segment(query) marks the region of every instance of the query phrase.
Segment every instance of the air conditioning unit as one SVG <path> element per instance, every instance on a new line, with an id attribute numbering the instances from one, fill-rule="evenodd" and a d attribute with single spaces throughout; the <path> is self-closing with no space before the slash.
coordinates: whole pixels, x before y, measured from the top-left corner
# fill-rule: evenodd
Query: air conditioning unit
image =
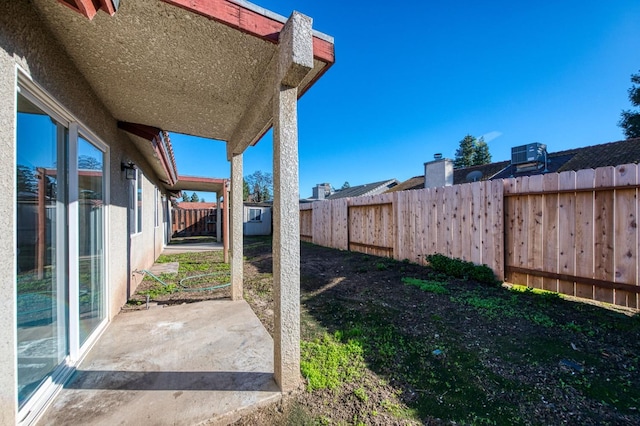
<path id="1" fill-rule="evenodd" d="M 538 142 L 525 145 L 514 147 L 512 147 L 511 152 L 511 164 L 514 165 L 544 162 L 544 156 L 546 149 L 546 145 Z"/>

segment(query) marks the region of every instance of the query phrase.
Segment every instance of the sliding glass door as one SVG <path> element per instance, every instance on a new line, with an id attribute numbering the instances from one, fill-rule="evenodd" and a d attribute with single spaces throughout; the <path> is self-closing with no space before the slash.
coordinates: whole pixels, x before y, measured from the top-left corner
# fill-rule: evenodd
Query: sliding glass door
<path id="1" fill-rule="evenodd" d="M 45 398 L 60 383 L 90 345 L 91 338 L 106 323 L 105 228 L 108 199 L 107 182 L 107 147 L 99 142 L 87 129 L 81 127 L 62 109 L 36 90 L 32 91 L 21 87 L 17 93 L 16 232 L 16 278 L 18 389 L 19 408 L 27 412 Z"/>
<path id="2" fill-rule="evenodd" d="M 61 364 L 68 353 L 68 285 L 66 269 L 67 245 L 65 160 L 68 135 L 67 126 L 45 112 L 19 93 L 17 119 L 17 236 L 16 240 L 17 262 L 17 316 L 19 405 L 23 405 L 27 400 L 54 371 Z"/>

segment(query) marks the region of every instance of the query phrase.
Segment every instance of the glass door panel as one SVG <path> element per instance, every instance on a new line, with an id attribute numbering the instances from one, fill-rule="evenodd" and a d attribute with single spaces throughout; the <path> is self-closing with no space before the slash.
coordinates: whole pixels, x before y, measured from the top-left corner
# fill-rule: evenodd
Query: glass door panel
<path id="1" fill-rule="evenodd" d="M 17 336 L 19 404 L 21 408 L 28 399 L 64 360 L 68 352 L 67 301 L 67 285 L 65 264 L 66 254 L 66 210 L 64 168 L 65 163 L 64 152 L 68 133 L 67 129 L 19 93 L 17 119 L 17 197 L 16 201 L 17 217 L 17 275 L 16 287 L 17 301 Z"/>
<path id="2" fill-rule="evenodd" d="M 78 273 L 79 291 L 79 332 L 81 346 L 105 318 L 104 265 L 104 209 L 105 205 L 104 194 L 104 153 L 82 137 L 78 137 L 78 219 L 79 269 Z"/>

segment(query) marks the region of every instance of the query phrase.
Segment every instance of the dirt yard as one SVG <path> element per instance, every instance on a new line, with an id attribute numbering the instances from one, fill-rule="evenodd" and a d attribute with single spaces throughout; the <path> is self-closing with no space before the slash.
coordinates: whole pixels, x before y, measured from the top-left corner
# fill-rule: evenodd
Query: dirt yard
<path id="1" fill-rule="evenodd" d="M 569 301 L 552 294 L 540 294 L 530 291 L 516 291 L 462 279 L 452 279 L 427 267 L 360 254 L 334 250 L 303 243 L 301 249 L 301 316 L 303 349 L 324 338 L 339 347 L 354 345 L 358 350 L 351 376 L 341 379 L 333 389 L 307 390 L 311 376 L 299 390 L 285 397 L 281 403 L 261 409 L 240 419 L 235 425 L 391 425 L 395 424 L 546 425 L 638 425 L 640 421 L 640 316 L 594 305 Z M 272 263 L 270 240 L 266 238 L 245 239 L 245 297 L 269 332 L 273 334 Z M 220 296 L 190 292 L 176 295 L 157 296 L 161 303 L 181 302 Z"/>

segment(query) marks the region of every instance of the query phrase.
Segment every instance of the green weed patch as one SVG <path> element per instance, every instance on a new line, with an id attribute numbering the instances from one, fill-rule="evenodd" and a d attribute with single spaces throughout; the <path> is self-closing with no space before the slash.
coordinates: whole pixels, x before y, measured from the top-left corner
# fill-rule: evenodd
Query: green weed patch
<path id="1" fill-rule="evenodd" d="M 312 391 L 318 389 L 334 389 L 344 384 L 352 381 L 362 376 L 364 367 L 363 351 L 361 346 L 356 340 L 350 340 L 345 343 L 340 342 L 341 333 L 337 333 L 333 336 L 326 334 L 320 339 L 309 342 L 301 341 L 301 372 L 307 380 L 307 390 Z"/>
<path id="2" fill-rule="evenodd" d="M 446 283 L 438 281 L 431 281 L 407 277 L 402 278 L 402 282 L 408 285 L 417 287 L 423 291 L 438 294 L 445 294 L 449 292 L 445 286 Z"/>

